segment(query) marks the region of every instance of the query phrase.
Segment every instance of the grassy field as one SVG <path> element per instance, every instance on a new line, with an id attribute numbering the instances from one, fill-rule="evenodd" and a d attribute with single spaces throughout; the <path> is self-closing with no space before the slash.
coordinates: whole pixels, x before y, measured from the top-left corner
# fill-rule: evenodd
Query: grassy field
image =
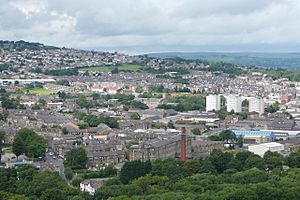
<path id="1" fill-rule="evenodd" d="M 29 89 L 29 94 L 40 95 L 48 95 L 52 94 L 57 92 L 55 90 L 51 90 L 42 88 L 35 88 L 33 89 Z"/>
<path id="2" fill-rule="evenodd" d="M 93 72 L 97 71 L 102 72 L 107 72 L 111 71 L 117 67 L 120 70 L 131 71 L 135 72 L 142 69 L 142 67 L 138 65 L 123 65 L 121 66 L 101 66 L 95 67 L 83 68 L 80 70 L 84 71 L 88 71 Z"/>
<path id="3" fill-rule="evenodd" d="M 4 150 L 3 153 L 4 154 L 9 154 L 13 153 L 12 149 L 6 149 L 8 150 Z"/>

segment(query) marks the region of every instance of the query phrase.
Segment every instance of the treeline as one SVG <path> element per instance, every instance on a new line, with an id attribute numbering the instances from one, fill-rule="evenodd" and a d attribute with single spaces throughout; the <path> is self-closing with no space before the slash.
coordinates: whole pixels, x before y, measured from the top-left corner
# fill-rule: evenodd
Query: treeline
<path id="1" fill-rule="evenodd" d="M 181 95 L 183 96 L 167 97 L 167 102 L 172 104 L 162 104 L 158 106 L 158 108 L 165 109 L 173 109 L 179 112 L 182 112 L 196 110 L 204 111 L 205 110 L 206 102 L 205 95 Z"/>
<path id="2" fill-rule="evenodd" d="M 277 79 L 286 78 L 290 80 L 291 81 L 295 81 L 299 82 L 300 80 L 300 71 L 298 70 L 292 70 L 277 68 L 279 69 L 262 69 L 256 68 L 253 70 L 250 71 L 259 72 L 265 74 L 268 76 L 274 78 L 272 79 Z"/>
<path id="3" fill-rule="evenodd" d="M 234 77 L 235 76 L 247 73 L 247 71 L 242 69 L 242 68 L 236 65 L 230 63 L 222 62 L 210 62 L 205 64 L 209 64 L 209 67 L 207 68 L 201 68 L 198 70 L 213 72 L 215 73 L 219 72 L 229 74 L 229 75 Z"/>
<path id="4" fill-rule="evenodd" d="M 294 153 L 289 157 L 285 159 L 277 153 L 267 152 L 263 158 L 248 152 L 240 152 L 236 154 L 214 150 L 210 156 L 205 159 L 182 162 L 174 159 L 158 160 L 151 162 L 132 161 L 125 164 L 121 171 L 119 178 L 109 181 L 102 187 L 96 191 L 95 199 L 111 199 L 115 200 L 140 199 L 196 199 L 229 200 L 279 200 L 284 199 L 295 200 L 299 199 L 300 191 L 300 169 L 295 167 L 285 171 L 283 166 L 300 167 L 300 152 Z"/>
<path id="5" fill-rule="evenodd" d="M 44 171 L 38 173 L 33 167 L 29 166 L 23 168 L 19 170 L 11 169 L 0 169 L 0 199 L 28 200 L 32 199 L 49 200 L 53 199 L 57 200 L 74 199 L 81 199 L 79 200 L 89 199 L 89 195 L 80 192 L 78 188 L 68 186 L 60 176 L 56 172 Z"/>
<path id="6" fill-rule="evenodd" d="M 118 123 L 117 119 L 110 117 L 104 116 L 98 115 L 100 116 L 86 114 L 86 113 L 77 112 L 76 114 L 75 112 L 75 117 L 83 122 L 79 124 L 79 128 L 84 129 L 90 127 L 96 127 L 100 124 L 103 123 L 107 125 L 111 128 L 117 128 L 119 127 L 119 123 Z"/>
<path id="7" fill-rule="evenodd" d="M 63 69 L 51 70 L 47 70 L 43 73 L 46 75 L 55 76 L 75 76 L 79 74 L 77 73 L 79 73 L 77 68 L 71 68 L 67 69 Z"/>
<path id="8" fill-rule="evenodd" d="M 18 156 L 24 154 L 29 157 L 33 158 L 37 158 L 42 157 L 45 155 L 46 147 L 47 147 L 46 143 L 43 139 L 43 138 L 33 131 L 29 129 L 25 128 L 21 128 L 17 133 L 14 139 L 13 145 L 12 148 L 14 154 L 15 152 L 16 156 Z"/>
<path id="9" fill-rule="evenodd" d="M 8 50 L 14 49 L 18 51 L 22 51 L 26 49 L 31 50 L 42 50 L 59 49 L 56 47 L 50 46 L 46 46 L 40 43 L 28 42 L 22 40 L 18 41 L 6 41 L 0 40 L 0 48 Z"/>
<path id="10" fill-rule="evenodd" d="M 290 200 L 298 200 L 300 195 L 300 151 L 291 154 L 286 159 L 277 153 L 267 151 L 263 158 L 250 152 L 223 152 L 219 150 L 214 150 L 211 155 L 203 159 L 194 160 L 190 160 L 183 162 L 175 159 L 157 160 L 151 162 L 135 161 L 126 162 L 122 168 L 120 174 L 116 177 L 106 181 L 102 187 L 97 190 L 93 197 L 85 193 L 80 193 L 79 189 L 65 183 L 58 173 L 46 171 L 38 173 L 34 168 L 29 166 L 18 170 L 10 169 L 0 169 L 0 199 L 38 199 L 47 200 L 51 199 L 60 200 L 66 199 L 75 200 L 115 200 L 170 199 L 180 200 L 184 199 L 193 200 L 203 199 L 216 200 L 279 200 L 283 199 Z M 78 174 L 81 174 L 83 179 L 78 180 L 77 184 L 85 178 L 103 177 L 115 175 L 115 169 L 109 168 L 98 172 L 87 172 L 83 170 L 74 171 Z"/>

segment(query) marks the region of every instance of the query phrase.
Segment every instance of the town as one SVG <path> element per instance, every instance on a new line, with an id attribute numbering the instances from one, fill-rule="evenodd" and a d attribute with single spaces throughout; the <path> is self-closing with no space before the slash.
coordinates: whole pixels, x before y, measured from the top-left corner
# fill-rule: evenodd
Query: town
<path id="1" fill-rule="evenodd" d="M 233 152 L 252 156 L 253 167 L 260 168 L 256 165 L 268 154 L 274 159 L 265 161 L 269 171 L 278 167 L 286 168 L 299 166 L 300 132 L 300 83 L 284 76 L 278 77 L 258 68 L 219 62 L 211 62 L 200 60 L 186 60 L 179 58 L 153 58 L 146 55 L 132 56 L 123 54 L 53 47 L 37 43 L 0 41 L 0 48 L 0 114 L 1 168 L 19 169 L 33 166 L 36 171 L 55 171 L 66 182 L 91 196 L 99 194 L 103 195 L 101 188 L 105 183 L 113 180 L 119 174 L 122 182 L 127 183 L 132 180 L 148 174 L 147 170 L 139 176 L 137 172 L 131 178 L 125 177 L 130 164 L 142 165 L 151 162 L 192 162 L 196 160 L 205 160 L 217 155 Z M 283 166 L 283 159 L 292 159 L 292 155 L 295 160 Z M 214 169 L 220 173 L 228 169 L 224 167 Z"/>

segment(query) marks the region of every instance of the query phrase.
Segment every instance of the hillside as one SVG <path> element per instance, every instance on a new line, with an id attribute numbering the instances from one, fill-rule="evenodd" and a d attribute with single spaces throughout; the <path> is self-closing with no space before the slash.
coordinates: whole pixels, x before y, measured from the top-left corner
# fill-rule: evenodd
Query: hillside
<path id="1" fill-rule="evenodd" d="M 24 49 L 33 50 L 41 50 L 46 49 L 44 50 L 54 49 L 58 49 L 57 47 L 49 46 L 43 45 L 45 44 L 31 42 L 27 42 L 22 40 L 18 41 L 8 41 L 0 40 L 0 49 L 11 50 L 15 49 L 15 50 L 19 51 L 23 51 Z"/>
<path id="2" fill-rule="evenodd" d="M 196 52 L 192 53 L 176 52 L 170 52 L 166 53 L 155 53 L 147 54 L 151 57 L 160 58 L 169 58 L 178 57 L 186 59 L 197 59 L 213 61 L 222 61 L 240 65 L 247 66 L 267 67 L 276 68 L 296 69 L 300 69 L 300 53 L 251 53 L 253 52 L 247 53 L 248 52 L 242 53 L 230 53 L 208 52 Z"/>

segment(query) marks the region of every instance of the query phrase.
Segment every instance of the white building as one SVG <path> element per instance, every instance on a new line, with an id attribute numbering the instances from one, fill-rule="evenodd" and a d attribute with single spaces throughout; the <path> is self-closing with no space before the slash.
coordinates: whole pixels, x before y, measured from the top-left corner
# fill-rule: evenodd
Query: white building
<path id="1" fill-rule="evenodd" d="M 264 156 L 264 155 L 267 151 L 276 152 L 280 152 L 284 150 L 284 145 L 276 142 L 272 142 L 268 143 L 264 143 L 256 145 L 252 145 L 248 147 L 248 151 L 258 155 L 262 157 Z"/>
<path id="2" fill-rule="evenodd" d="M 216 111 L 221 109 L 221 99 L 219 95 L 210 95 L 206 96 L 206 109 L 207 113 L 209 111 L 216 110 Z"/>
<path id="3" fill-rule="evenodd" d="M 253 97 L 255 98 L 250 98 L 249 101 L 249 112 L 256 112 L 260 114 L 260 115 L 264 113 L 264 100 L 261 98 L 257 98 Z"/>
<path id="4" fill-rule="evenodd" d="M 234 95 L 230 95 L 226 97 L 227 105 L 227 112 L 231 112 L 232 110 L 236 113 L 242 112 L 242 98 L 240 96 Z"/>
<path id="5" fill-rule="evenodd" d="M 101 187 L 105 181 L 110 179 L 112 178 L 96 178 L 92 179 L 87 179 L 81 182 L 80 185 L 80 190 L 83 192 L 88 192 L 90 195 L 94 195 L 97 189 Z"/>

